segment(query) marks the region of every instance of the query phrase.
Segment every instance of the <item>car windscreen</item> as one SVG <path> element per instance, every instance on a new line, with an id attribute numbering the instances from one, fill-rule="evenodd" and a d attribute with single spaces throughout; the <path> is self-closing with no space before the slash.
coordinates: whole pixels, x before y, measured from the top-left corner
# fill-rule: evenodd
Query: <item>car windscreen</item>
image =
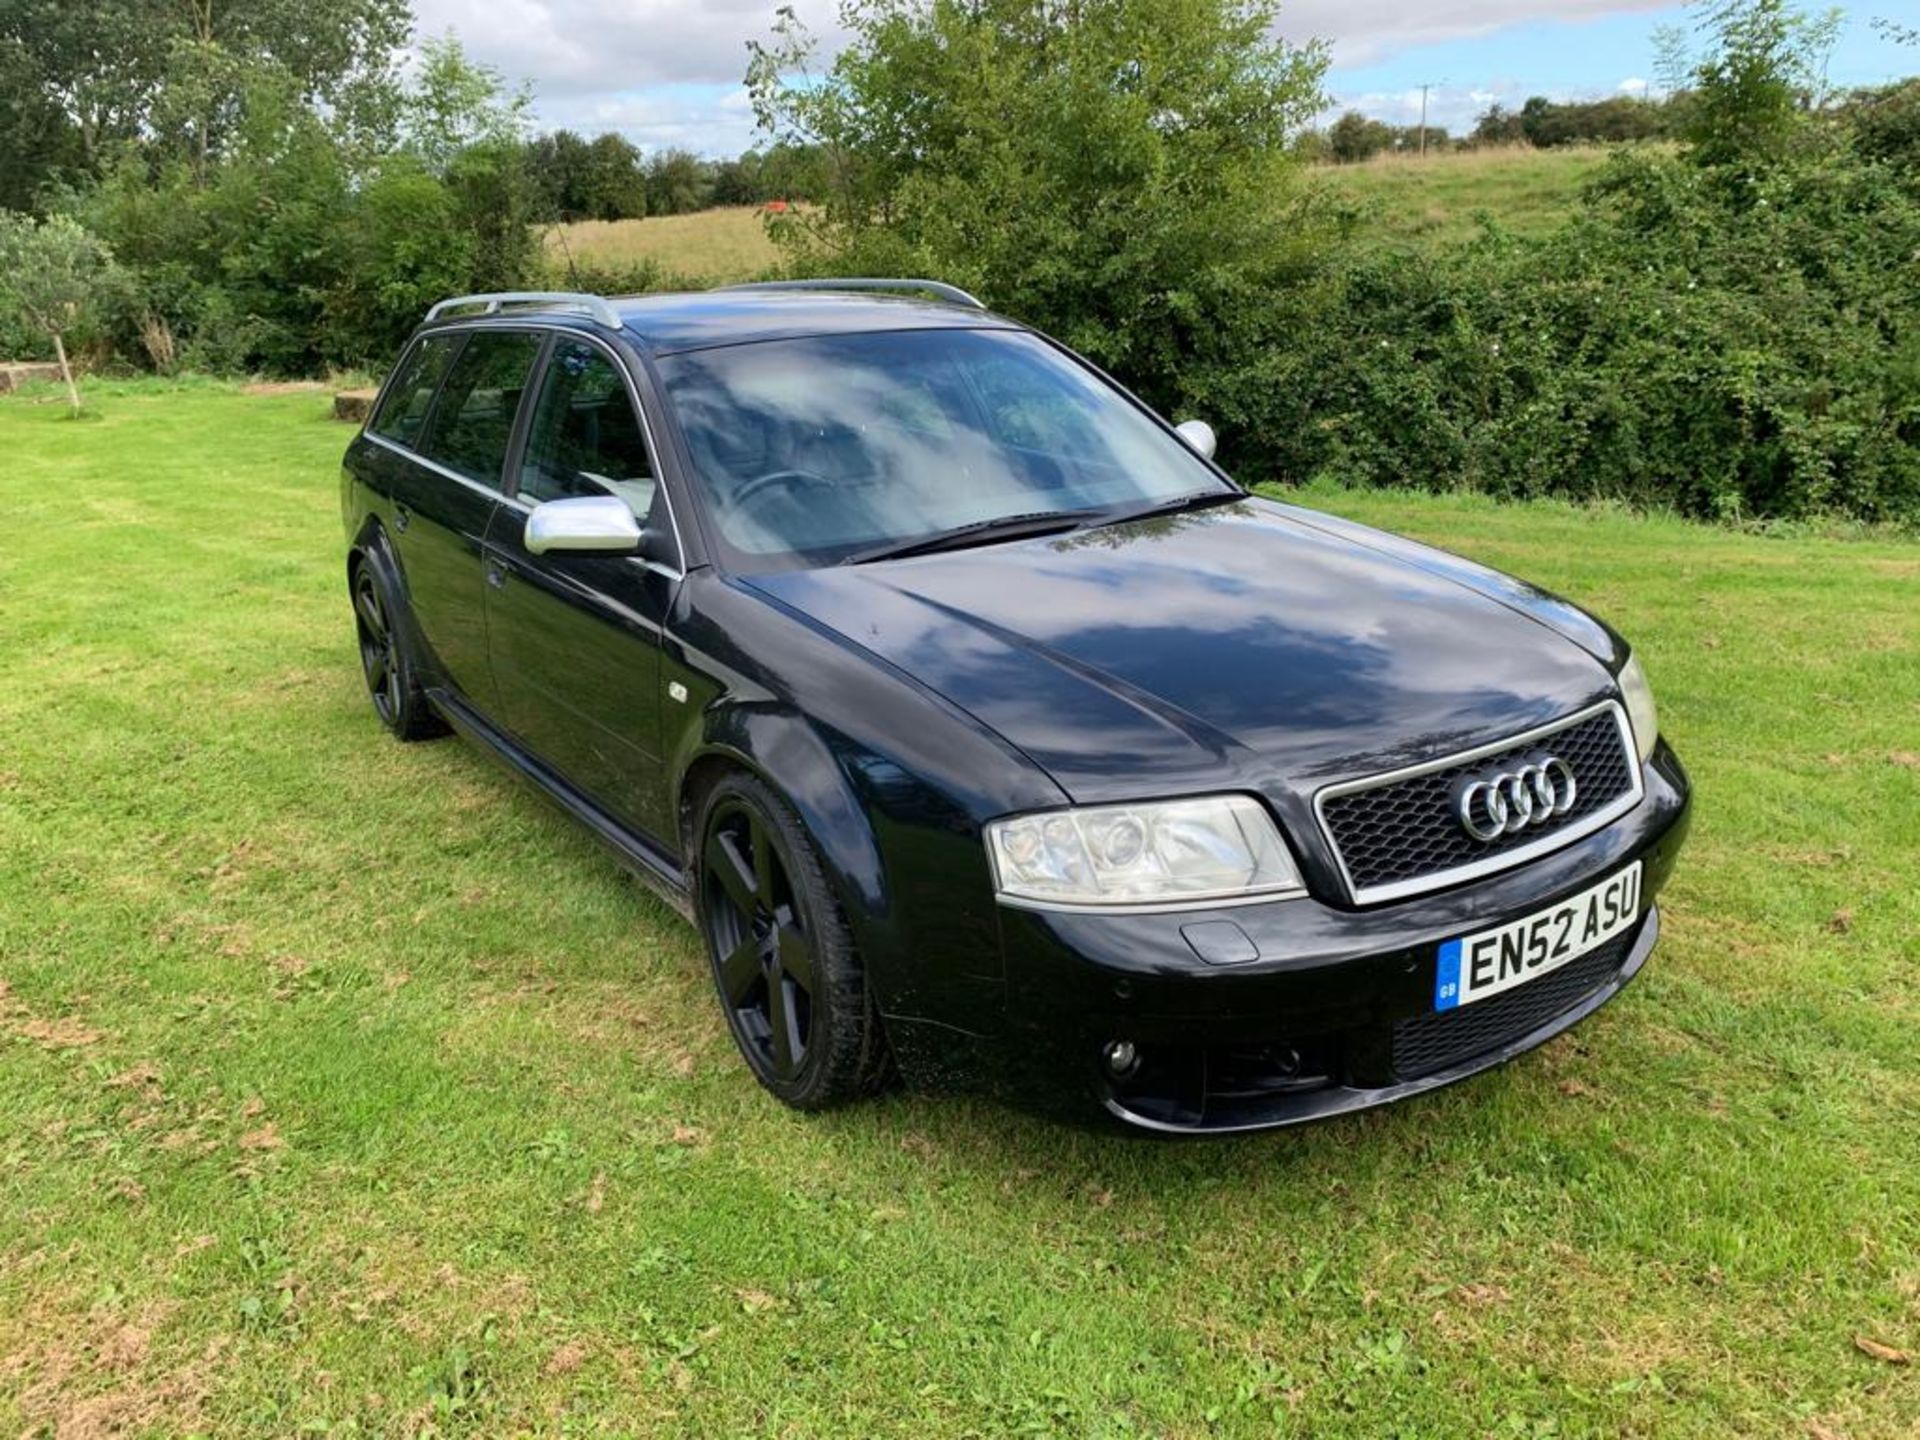
<path id="1" fill-rule="evenodd" d="M 1007 330 L 933 329 L 766 341 L 680 353 L 658 362 L 660 376 L 693 458 L 698 487 L 731 567 L 749 572 L 830 564 L 920 538 L 1005 518 L 1059 512 L 1123 512 L 1154 502 L 1229 487 L 1195 454 L 1099 376 L 1033 334 Z"/>

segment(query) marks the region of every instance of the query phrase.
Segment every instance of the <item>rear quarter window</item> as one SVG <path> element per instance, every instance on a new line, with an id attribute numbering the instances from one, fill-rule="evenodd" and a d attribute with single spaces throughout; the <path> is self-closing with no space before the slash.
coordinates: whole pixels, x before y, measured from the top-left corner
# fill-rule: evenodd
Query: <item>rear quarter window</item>
<path id="1" fill-rule="evenodd" d="M 424 338 L 404 356 L 389 385 L 379 411 L 368 427 L 371 434 L 410 448 L 414 445 L 426 420 L 433 397 L 457 346 L 457 336 L 438 336 Z"/>
<path id="2" fill-rule="evenodd" d="M 524 332 L 478 331 L 470 334 L 442 384 L 426 437 L 418 447 L 420 454 L 472 480 L 497 488 L 520 402 L 541 343 L 539 336 Z"/>

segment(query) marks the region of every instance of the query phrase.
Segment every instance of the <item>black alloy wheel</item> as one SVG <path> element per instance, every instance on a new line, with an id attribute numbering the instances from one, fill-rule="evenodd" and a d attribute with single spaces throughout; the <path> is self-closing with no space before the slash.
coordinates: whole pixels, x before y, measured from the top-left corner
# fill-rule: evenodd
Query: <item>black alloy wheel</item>
<path id="1" fill-rule="evenodd" d="M 359 568 L 354 589 L 354 601 L 361 659 L 369 695 L 383 724 L 395 729 L 402 705 L 401 672 L 395 639 L 372 567 L 369 563 Z"/>
<path id="2" fill-rule="evenodd" d="M 716 787 L 705 807 L 699 865 L 699 910 L 712 962 L 715 981 L 732 1034 L 758 1080 L 784 1102 L 802 1109 L 823 1108 L 857 1098 L 877 1087 L 887 1071 L 887 1053 L 848 930 L 807 836 L 786 806 L 754 778 L 734 775 Z"/>
<path id="3" fill-rule="evenodd" d="M 400 599 L 384 552 L 376 549 L 360 560 L 353 569 L 350 584 L 360 657 L 368 693 L 378 718 L 389 731 L 404 741 L 426 740 L 448 733 L 448 727 L 432 708 L 420 686 L 400 623 Z"/>

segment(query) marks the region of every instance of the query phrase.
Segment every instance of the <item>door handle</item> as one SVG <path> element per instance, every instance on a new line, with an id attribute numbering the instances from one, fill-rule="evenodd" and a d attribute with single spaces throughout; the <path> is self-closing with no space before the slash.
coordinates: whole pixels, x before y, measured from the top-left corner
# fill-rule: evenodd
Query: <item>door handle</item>
<path id="1" fill-rule="evenodd" d="M 394 520 L 396 530 L 403 532 L 409 527 L 411 520 L 411 512 L 408 507 L 403 504 L 395 503 Z"/>
<path id="2" fill-rule="evenodd" d="M 499 560 L 490 558 L 485 561 L 485 578 L 488 585 L 496 590 L 504 588 L 508 573 L 508 567 Z"/>

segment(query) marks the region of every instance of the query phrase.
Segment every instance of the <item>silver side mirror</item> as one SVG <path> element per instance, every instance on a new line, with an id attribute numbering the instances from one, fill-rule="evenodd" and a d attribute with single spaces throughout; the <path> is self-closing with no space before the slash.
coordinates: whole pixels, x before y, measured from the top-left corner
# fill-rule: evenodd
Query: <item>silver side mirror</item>
<path id="1" fill-rule="evenodd" d="M 1176 433 L 1196 452 L 1206 459 L 1212 459 L 1216 451 L 1217 437 L 1213 428 L 1206 421 L 1198 419 L 1188 419 L 1175 426 Z"/>
<path id="2" fill-rule="evenodd" d="M 610 495 L 556 499 L 538 505 L 526 519 L 523 545 L 534 556 L 557 552 L 632 554 L 642 542 L 642 530 L 627 503 Z"/>

